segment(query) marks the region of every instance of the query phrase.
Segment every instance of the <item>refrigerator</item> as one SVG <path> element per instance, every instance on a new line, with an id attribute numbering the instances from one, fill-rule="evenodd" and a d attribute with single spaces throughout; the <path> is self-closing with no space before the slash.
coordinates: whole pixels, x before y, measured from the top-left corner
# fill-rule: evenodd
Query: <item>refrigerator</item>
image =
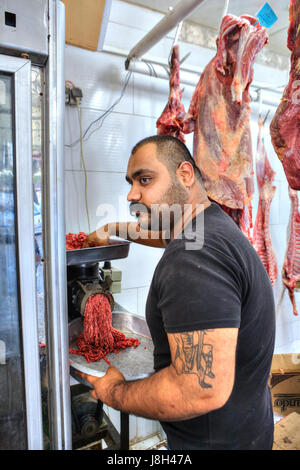
<path id="1" fill-rule="evenodd" d="M 64 196 L 64 103 L 65 97 L 64 72 L 65 14 L 63 2 L 54 0 L 2 0 L 0 8 L 0 234 L 0 288 L 1 292 L 0 313 L 0 450 L 67 450 L 72 448 L 68 337 Z"/>

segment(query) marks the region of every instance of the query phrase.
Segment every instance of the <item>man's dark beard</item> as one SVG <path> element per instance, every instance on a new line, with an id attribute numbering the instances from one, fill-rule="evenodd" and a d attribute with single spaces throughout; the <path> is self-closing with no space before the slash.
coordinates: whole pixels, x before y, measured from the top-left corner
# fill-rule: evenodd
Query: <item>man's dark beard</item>
<path id="1" fill-rule="evenodd" d="M 156 202 L 152 210 L 144 204 L 136 203 L 130 203 L 130 213 L 136 216 L 136 212 L 147 213 L 151 215 L 148 221 L 147 227 L 140 227 L 152 231 L 166 231 L 168 232 L 172 230 L 178 218 L 183 216 L 183 206 L 186 202 L 188 198 L 188 191 L 178 180 L 173 178 L 171 184 L 161 198 L 161 200 Z M 172 209 L 172 205 L 176 205 L 177 211 L 175 213 Z M 167 227 L 166 225 L 166 220 L 167 218 Z"/>

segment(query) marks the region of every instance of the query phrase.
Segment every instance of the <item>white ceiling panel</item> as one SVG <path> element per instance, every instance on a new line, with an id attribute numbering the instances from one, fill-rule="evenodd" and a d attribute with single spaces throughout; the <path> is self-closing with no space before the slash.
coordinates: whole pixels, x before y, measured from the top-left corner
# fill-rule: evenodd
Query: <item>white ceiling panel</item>
<path id="1" fill-rule="evenodd" d="M 287 31 L 289 23 L 288 13 L 289 5 L 289 0 L 268 0 L 268 2 L 275 12 L 279 20 L 269 29 L 269 43 L 268 48 L 273 51 L 285 55 L 290 56 L 290 52 L 287 48 Z M 205 0 L 185 21 L 190 21 L 218 31 L 222 14 L 225 2 L 222 0 Z M 238 16 L 245 14 L 255 16 L 256 14 L 264 4 L 266 0 L 230 0 L 229 3 L 228 13 Z M 127 0 L 127 2 L 142 6 L 162 13 L 168 13 L 170 7 L 174 7 L 178 2 L 178 0 L 135 0 L 133 1 Z"/>

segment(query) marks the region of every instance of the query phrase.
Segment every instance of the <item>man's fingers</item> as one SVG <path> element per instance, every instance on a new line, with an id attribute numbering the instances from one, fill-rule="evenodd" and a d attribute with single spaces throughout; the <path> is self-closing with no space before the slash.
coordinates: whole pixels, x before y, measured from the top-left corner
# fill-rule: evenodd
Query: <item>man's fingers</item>
<path id="1" fill-rule="evenodd" d="M 90 396 L 95 399 L 98 399 L 97 395 L 95 390 L 94 389 L 90 392 Z"/>
<path id="2" fill-rule="evenodd" d="M 92 385 L 94 385 L 94 383 L 100 378 L 93 376 L 89 375 L 80 371 L 76 371 L 77 376 L 78 375 L 88 382 Z"/>
<path id="3" fill-rule="evenodd" d="M 85 248 L 89 247 L 91 242 L 91 235 L 88 235 L 84 242 L 83 243 L 82 247 Z"/>
<path id="4" fill-rule="evenodd" d="M 115 366 L 111 365 L 109 365 L 106 371 L 106 374 L 110 374 L 114 372 L 114 371 L 118 371 L 118 370 Z"/>

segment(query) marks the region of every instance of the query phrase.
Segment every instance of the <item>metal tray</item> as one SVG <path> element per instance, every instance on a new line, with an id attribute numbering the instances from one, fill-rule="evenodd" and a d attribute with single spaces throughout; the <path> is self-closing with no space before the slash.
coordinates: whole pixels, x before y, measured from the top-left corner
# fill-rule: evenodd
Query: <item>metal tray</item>
<path id="1" fill-rule="evenodd" d="M 96 247 L 78 249 L 76 250 L 66 250 L 67 262 L 67 266 L 73 265 L 77 265 L 93 263 L 117 259 L 126 258 L 128 255 L 130 242 L 126 241 L 118 241 L 110 240 L 109 245 Z"/>
<path id="2" fill-rule="evenodd" d="M 113 327 L 124 333 L 128 337 L 138 338 L 141 344 L 135 349 L 131 347 L 121 350 L 119 354 L 111 353 L 106 356 L 113 366 L 119 369 L 125 377 L 126 380 L 135 380 L 149 376 L 154 372 L 153 367 L 153 344 L 148 327 L 144 318 L 127 312 L 120 312 L 114 311 L 112 314 L 112 323 Z M 98 377 L 105 375 L 106 371 L 109 366 L 104 359 L 97 362 L 88 363 L 84 357 L 70 353 L 69 357 L 71 361 L 70 372 L 72 377 L 85 385 L 91 386 L 84 380 L 76 374 L 76 370 Z M 76 342 L 78 335 L 83 331 L 83 318 L 78 318 L 69 323 L 69 346 L 76 349 Z"/>

